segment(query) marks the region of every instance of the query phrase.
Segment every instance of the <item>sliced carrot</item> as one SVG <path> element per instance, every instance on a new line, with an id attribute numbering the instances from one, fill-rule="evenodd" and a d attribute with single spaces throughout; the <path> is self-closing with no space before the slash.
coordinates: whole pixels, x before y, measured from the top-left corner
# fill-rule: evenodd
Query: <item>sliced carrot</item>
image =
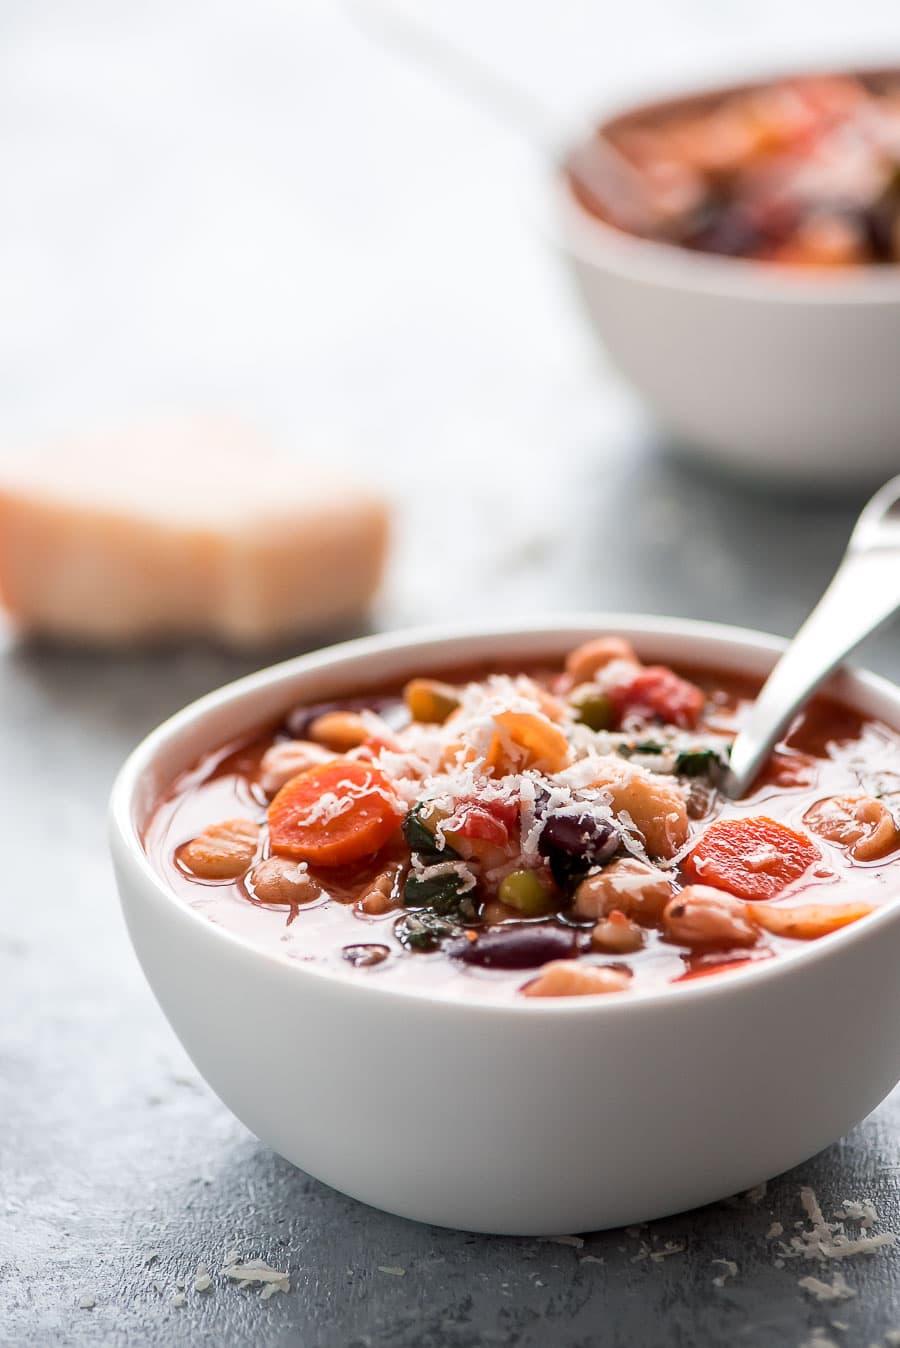
<path id="1" fill-rule="evenodd" d="M 376 852 L 386 844 L 399 827 L 402 815 L 389 779 L 371 764 L 348 758 L 338 758 L 326 764 L 314 766 L 289 780 L 271 802 L 268 812 L 270 844 L 274 853 L 307 861 L 320 866 L 335 866 L 357 861 Z"/>
<path id="2" fill-rule="evenodd" d="M 808 837 L 766 816 L 756 816 L 748 818 L 720 820 L 709 826 L 684 862 L 684 872 L 693 881 L 719 887 L 747 900 L 764 900 L 773 898 L 820 859 L 820 854 Z"/>
<path id="3" fill-rule="evenodd" d="M 757 924 L 772 934 L 802 940 L 812 940 L 831 933 L 856 921 L 874 911 L 873 905 L 857 902 L 840 904 L 810 904 L 787 907 L 765 904 L 752 903 L 748 905 L 750 915 Z"/>

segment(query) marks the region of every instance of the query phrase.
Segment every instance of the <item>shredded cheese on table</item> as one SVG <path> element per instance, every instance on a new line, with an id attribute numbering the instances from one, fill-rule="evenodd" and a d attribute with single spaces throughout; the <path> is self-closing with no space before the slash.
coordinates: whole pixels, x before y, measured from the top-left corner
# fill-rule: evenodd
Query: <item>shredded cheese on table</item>
<path id="1" fill-rule="evenodd" d="M 253 1259 L 242 1262 L 238 1260 L 223 1263 L 221 1273 L 226 1277 L 245 1286 L 261 1285 L 263 1299 L 267 1299 L 277 1292 L 287 1293 L 290 1289 L 289 1273 L 276 1270 L 263 1259 Z"/>
<path id="2" fill-rule="evenodd" d="M 800 1189 L 800 1201 L 810 1225 L 800 1224 L 798 1233 L 778 1245 L 779 1251 L 783 1259 L 816 1259 L 821 1262 L 846 1259 L 861 1254 L 871 1255 L 896 1243 L 896 1233 L 869 1234 L 869 1229 L 855 1237 L 847 1234 L 843 1220 L 869 1220 L 871 1226 L 878 1215 L 870 1204 L 854 1204 L 845 1199 L 845 1219 L 832 1222 L 826 1221 L 817 1197 L 811 1187 L 805 1186 Z M 862 1210 L 862 1216 L 858 1219 L 851 1214 L 858 1208 Z"/>
<path id="3" fill-rule="evenodd" d="M 810 1275 L 799 1279 L 798 1285 L 813 1295 L 817 1301 L 831 1303 L 854 1298 L 857 1294 L 856 1290 L 849 1285 L 841 1272 L 837 1270 L 830 1284 Z"/>

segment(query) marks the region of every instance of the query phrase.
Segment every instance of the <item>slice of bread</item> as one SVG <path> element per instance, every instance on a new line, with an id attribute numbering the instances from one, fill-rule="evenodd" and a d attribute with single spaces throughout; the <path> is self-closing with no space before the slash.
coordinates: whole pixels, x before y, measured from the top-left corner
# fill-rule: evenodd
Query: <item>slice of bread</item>
<path id="1" fill-rule="evenodd" d="M 389 518 L 383 499 L 351 479 L 313 466 L 277 449 L 242 425 L 223 420 L 182 419 L 43 448 L 0 465 L 0 599 L 21 630 L 98 643 L 186 635 L 207 635 L 238 644 L 255 644 L 346 625 L 363 615 L 380 583 L 387 551 Z"/>

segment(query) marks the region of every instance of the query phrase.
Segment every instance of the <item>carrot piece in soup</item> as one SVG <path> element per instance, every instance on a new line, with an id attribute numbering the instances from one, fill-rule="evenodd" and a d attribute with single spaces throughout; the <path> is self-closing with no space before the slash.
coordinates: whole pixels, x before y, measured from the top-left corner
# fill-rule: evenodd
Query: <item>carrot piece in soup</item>
<path id="1" fill-rule="evenodd" d="M 399 827 L 402 813 L 389 779 L 371 764 L 348 758 L 339 758 L 298 774 L 283 786 L 269 806 L 268 817 L 271 848 L 278 855 L 293 857 L 323 866 L 334 866 L 357 861 L 376 852 L 386 844 Z"/>
<path id="2" fill-rule="evenodd" d="M 710 825 L 685 860 L 684 870 L 691 880 L 724 889 L 746 900 L 765 900 L 773 898 L 791 883 L 801 877 L 811 865 L 820 859 L 820 853 L 806 836 L 764 815 L 749 818 L 721 820 Z"/>
<path id="3" fill-rule="evenodd" d="M 758 925 L 772 934 L 802 940 L 812 940 L 831 933 L 856 921 L 874 911 L 871 905 L 860 902 L 839 904 L 812 904 L 783 907 L 764 904 L 749 904 L 751 915 Z"/>

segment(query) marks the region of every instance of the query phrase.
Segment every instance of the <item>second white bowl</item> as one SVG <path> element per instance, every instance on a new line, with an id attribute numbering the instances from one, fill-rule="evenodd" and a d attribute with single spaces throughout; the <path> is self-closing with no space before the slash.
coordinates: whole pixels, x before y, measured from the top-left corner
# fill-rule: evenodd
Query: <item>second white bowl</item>
<path id="1" fill-rule="evenodd" d="M 843 271 L 782 266 L 700 253 L 631 236 L 607 225 L 579 205 L 561 170 L 552 178 L 553 230 L 595 333 L 613 362 L 644 399 L 682 451 L 730 471 L 811 489 L 876 483 L 900 470 L 900 382 L 895 355 L 900 346 L 900 266 L 873 266 Z M 635 109 L 604 124 L 621 123 L 688 105 L 695 107 L 722 96 L 716 91 Z"/>

